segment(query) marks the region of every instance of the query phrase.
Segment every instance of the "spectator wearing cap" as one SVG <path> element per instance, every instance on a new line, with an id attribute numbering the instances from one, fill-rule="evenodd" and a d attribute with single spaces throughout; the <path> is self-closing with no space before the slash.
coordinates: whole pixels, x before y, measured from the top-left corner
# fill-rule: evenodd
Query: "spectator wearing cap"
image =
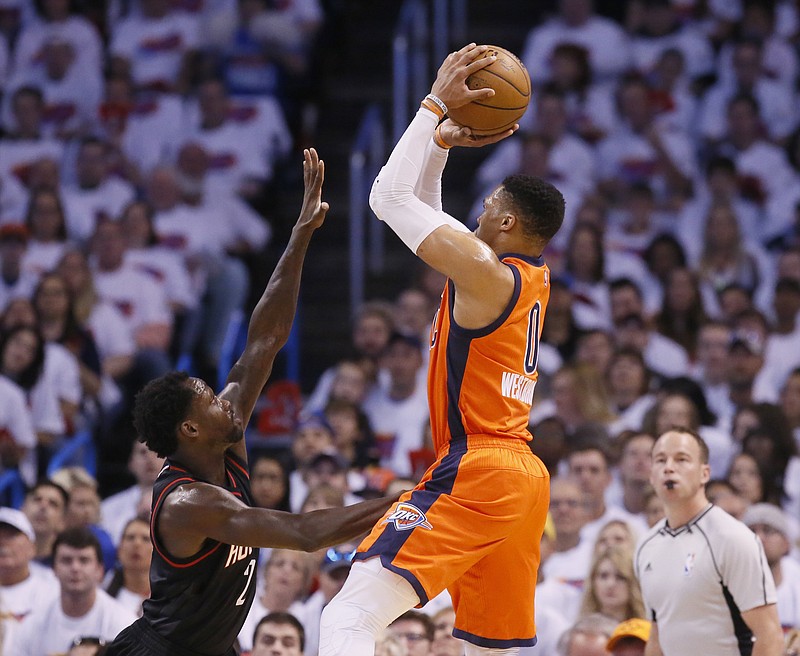
<path id="1" fill-rule="evenodd" d="M 639 618 L 633 618 L 620 623 L 614 630 L 606 645 L 607 651 L 613 656 L 644 656 L 646 643 L 649 639 L 651 626 L 649 621 Z"/>
<path id="2" fill-rule="evenodd" d="M 286 549 L 273 549 L 257 582 L 258 587 L 253 604 L 241 629 L 238 637 L 242 651 L 248 651 L 252 648 L 255 628 L 261 618 L 272 612 L 288 612 L 296 616 L 301 616 L 303 611 L 303 601 L 308 591 L 312 577 L 312 559 L 307 553 Z"/>
<path id="3" fill-rule="evenodd" d="M 333 431 L 322 413 L 313 413 L 302 418 L 294 432 L 291 445 L 292 456 L 294 461 L 294 470 L 289 473 L 289 505 L 292 512 L 299 512 L 301 506 L 308 493 L 308 487 L 304 479 L 304 470 L 311 461 L 317 454 L 335 449 Z"/>
<path id="4" fill-rule="evenodd" d="M 305 647 L 305 656 L 317 656 L 319 648 L 320 618 L 323 609 L 339 591 L 342 587 L 349 573 L 355 551 L 356 544 L 343 544 L 326 550 L 324 559 L 319 569 L 318 588 L 303 604 L 303 609 L 299 616 L 305 629 L 306 642 Z"/>
<path id="5" fill-rule="evenodd" d="M 28 231 L 24 225 L 18 224 L 7 224 L 0 227 L 0 312 L 4 309 L 11 299 L 20 297 L 31 298 L 38 279 L 34 274 L 23 269 L 22 265 L 27 247 Z"/>
<path id="6" fill-rule="evenodd" d="M 421 340 L 415 335 L 393 332 L 380 362 L 389 374 L 389 385 L 375 387 L 364 403 L 364 410 L 375 433 L 376 445 L 381 455 L 381 465 L 391 469 L 399 476 L 417 475 L 423 472 L 413 472 L 409 454 L 423 447 L 425 431 L 429 418 L 427 388 L 418 375 L 423 363 Z"/>
<path id="7" fill-rule="evenodd" d="M 745 511 L 742 520 L 760 539 L 763 545 L 766 558 L 774 579 L 777 591 L 777 608 L 780 621 L 784 631 L 800 626 L 800 564 L 789 555 L 795 532 L 790 523 L 790 518 L 778 507 L 765 503 L 758 503 L 751 506 Z"/>
<path id="8" fill-rule="evenodd" d="M 339 490 L 343 493 L 345 505 L 350 505 L 362 500 L 350 491 L 354 489 L 359 490 L 363 488 L 364 484 L 363 478 L 356 472 L 350 472 L 348 460 L 335 449 L 327 449 L 314 456 L 305 467 L 303 473 L 303 478 L 309 493 L 321 485 L 327 485 Z"/>
<path id="9" fill-rule="evenodd" d="M 6 649 L 0 649 L 1 653 L 10 653 L 7 649 L 12 635 L 18 628 L 19 623 L 34 609 L 35 605 L 41 605 L 57 594 L 56 580 L 51 569 L 34 562 L 36 536 L 29 520 L 21 511 L 4 506 L 0 511 L 0 615 L 3 619 L 4 641 L 0 641 L 0 646 L 5 645 Z"/>

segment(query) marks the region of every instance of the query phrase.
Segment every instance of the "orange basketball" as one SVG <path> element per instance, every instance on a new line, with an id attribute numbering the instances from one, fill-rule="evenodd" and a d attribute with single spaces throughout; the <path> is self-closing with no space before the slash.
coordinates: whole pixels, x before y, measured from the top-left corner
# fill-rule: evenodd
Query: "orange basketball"
<path id="1" fill-rule="evenodd" d="M 492 88 L 496 95 L 483 100 L 475 101 L 448 111 L 450 118 L 461 125 L 471 128 L 474 134 L 481 136 L 490 135 L 505 131 L 517 123 L 527 109 L 531 93 L 531 85 L 529 75 L 524 65 L 514 54 L 503 48 L 496 46 L 490 46 L 479 57 L 495 55 L 498 59 L 488 66 L 474 73 L 467 78 L 466 82 L 469 89 Z"/>

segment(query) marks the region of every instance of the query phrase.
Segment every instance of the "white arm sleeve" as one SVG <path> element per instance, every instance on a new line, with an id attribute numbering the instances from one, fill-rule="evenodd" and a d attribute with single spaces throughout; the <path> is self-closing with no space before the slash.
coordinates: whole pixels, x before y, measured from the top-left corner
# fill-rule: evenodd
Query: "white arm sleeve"
<path id="1" fill-rule="evenodd" d="M 415 254 L 423 240 L 441 225 L 448 225 L 462 231 L 469 231 L 464 225 L 442 211 L 438 211 L 418 198 L 415 191 L 425 164 L 427 148 L 438 121 L 436 115 L 427 109 L 421 108 L 399 141 L 373 184 L 370 196 L 370 206 L 380 220 L 384 221 Z M 430 163 L 430 177 L 441 177 L 441 170 L 436 175 L 434 163 Z M 422 184 L 428 189 L 441 183 Z M 432 192 L 426 192 L 427 198 Z"/>
<path id="2" fill-rule="evenodd" d="M 415 194 L 418 198 L 435 210 L 442 211 L 441 187 L 442 173 L 447 162 L 449 150 L 437 146 L 433 139 L 428 139 L 422 171 L 416 185 Z"/>

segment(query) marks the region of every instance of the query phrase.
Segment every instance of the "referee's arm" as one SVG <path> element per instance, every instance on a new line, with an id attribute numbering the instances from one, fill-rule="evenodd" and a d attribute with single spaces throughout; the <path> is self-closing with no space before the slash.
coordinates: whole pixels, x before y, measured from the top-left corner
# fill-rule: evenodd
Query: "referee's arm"
<path id="1" fill-rule="evenodd" d="M 741 613 L 742 618 L 755 636 L 755 641 L 752 656 L 772 656 L 783 653 L 784 645 L 783 634 L 775 604 L 767 604 Z"/>
<path id="2" fill-rule="evenodd" d="M 658 626 L 656 622 L 651 623 L 650 635 L 645 647 L 644 656 L 663 656 L 663 653 L 660 647 L 658 636 Z"/>

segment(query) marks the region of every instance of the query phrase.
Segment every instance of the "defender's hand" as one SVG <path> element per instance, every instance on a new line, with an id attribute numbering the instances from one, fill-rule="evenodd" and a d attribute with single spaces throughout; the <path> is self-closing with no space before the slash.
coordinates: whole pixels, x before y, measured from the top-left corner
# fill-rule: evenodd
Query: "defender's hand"
<path id="1" fill-rule="evenodd" d="M 437 77 L 431 89 L 431 93 L 443 101 L 450 110 L 467 104 L 472 101 L 485 99 L 494 95 L 494 90 L 486 88 L 474 90 L 470 90 L 467 86 L 466 81 L 471 74 L 488 66 L 496 60 L 495 56 L 485 57 L 475 60 L 479 55 L 487 50 L 488 46 L 477 46 L 473 43 L 466 46 L 456 52 L 449 54 L 438 70 Z"/>
<path id="2" fill-rule="evenodd" d="M 438 128 L 440 137 L 448 146 L 479 147 L 496 143 L 510 136 L 520 128 L 517 123 L 511 128 L 505 131 L 494 135 L 484 136 L 474 135 L 471 129 L 460 125 L 448 118 Z"/>
<path id="3" fill-rule="evenodd" d="M 297 224 L 299 226 L 307 225 L 315 229 L 322 225 L 329 207 L 328 203 L 321 201 L 322 186 L 324 181 L 325 166 L 314 148 L 304 149 L 304 160 L 303 167 L 305 188 L 303 202 Z"/>

